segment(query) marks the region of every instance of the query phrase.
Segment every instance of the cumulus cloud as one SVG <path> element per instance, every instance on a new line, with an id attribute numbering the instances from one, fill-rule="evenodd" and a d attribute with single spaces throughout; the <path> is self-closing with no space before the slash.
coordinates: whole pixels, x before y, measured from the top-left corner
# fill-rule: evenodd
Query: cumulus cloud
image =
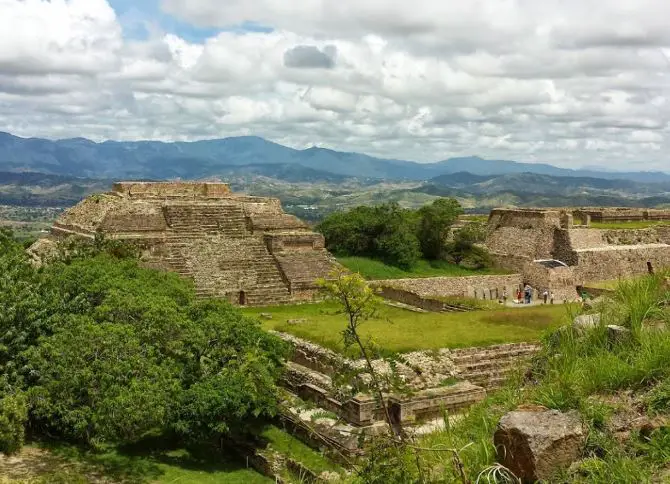
<path id="1" fill-rule="evenodd" d="M 327 46 L 322 50 L 315 46 L 311 45 L 300 45 L 288 49 L 284 54 L 284 66 L 294 68 L 321 68 L 330 69 L 335 66 L 335 57 L 337 50 L 335 46 Z"/>
<path id="2" fill-rule="evenodd" d="M 321 146 L 388 157 L 430 161 L 467 154 L 518 160 L 552 162 L 566 166 L 597 165 L 620 169 L 644 159 L 644 168 L 670 170 L 667 154 L 670 150 L 670 32 L 665 25 L 670 15 L 670 2 L 659 0 L 477 0 L 462 2 L 379 0 L 227 0 L 224 6 L 217 0 L 162 0 L 163 9 L 181 22 L 220 30 L 196 42 L 177 30 L 166 32 L 154 28 L 143 40 L 123 38 L 128 19 L 118 16 L 106 0 L 0 0 L 0 129 L 28 136 L 182 140 L 254 134 L 294 147 Z M 245 31 L 239 26 L 251 23 L 272 27 L 266 31 Z"/>

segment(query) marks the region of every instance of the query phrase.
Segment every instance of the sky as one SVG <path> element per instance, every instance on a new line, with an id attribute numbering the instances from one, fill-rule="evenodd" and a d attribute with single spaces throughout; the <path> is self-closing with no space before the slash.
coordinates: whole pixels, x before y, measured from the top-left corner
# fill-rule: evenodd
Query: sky
<path id="1" fill-rule="evenodd" d="M 86 137 L 95 140 L 192 140 L 254 134 L 294 148 L 316 146 L 398 159 L 436 161 L 455 156 L 478 155 L 486 158 L 546 162 L 568 167 L 670 171 L 670 2 L 663 0 L 165 0 L 0 0 L 0 130 L 19 135 L 51 138 Z"/>

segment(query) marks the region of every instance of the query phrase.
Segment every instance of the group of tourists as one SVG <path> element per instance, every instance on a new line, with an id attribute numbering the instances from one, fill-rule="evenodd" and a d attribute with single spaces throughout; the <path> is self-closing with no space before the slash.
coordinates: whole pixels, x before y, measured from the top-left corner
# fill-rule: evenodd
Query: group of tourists
<path id="1" fill-rule="evenodd" d="M 524 284 L 523 288 L 519 287 L 516 292 L 514 302 L 518 304 L 531 304 L 537 291 L 528 284 Z M 554 304 L 555 297 L 553 291 L 550 292 L 547 288 L 541 294 L 541 299 L 544 304 Z M 503 292 L 502 302 L 506 304 L 508 299 L 507 288 Z"/>

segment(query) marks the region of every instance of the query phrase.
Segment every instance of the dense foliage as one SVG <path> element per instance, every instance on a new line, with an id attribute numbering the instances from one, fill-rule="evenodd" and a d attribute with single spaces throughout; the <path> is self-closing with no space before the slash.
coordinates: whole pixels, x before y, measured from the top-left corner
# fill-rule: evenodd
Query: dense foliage
<path id="1" fill-rule="evenodd" d="M 136 441 L 149 433 L 169 432 L 186 439 L 201 440 L 233 431 L 251 428 L 277 412 L 276 381 L 282 371 L 285 346 L 280 340 L 261 330 L 258 322 L 247 318 L 224 301 L 196 301 L 192 285 L 173 274 L 145 269 L 118 246 L 98 241 L 84 250 L 70 251 L 68 256 L 39 269 L 32 266 L 22 248 L 7 232 L 1 232 L 0 239 L 0 372 L 4 382 L 0 399 L 0 444 L 3 449 L 15 450 L 23 435 L 16 432 L 16 422 L 22 423 L 21 404 L 27 413 L 31 429 L 95 445 L 106 442 L 121 443 Z"/>
<path id="2" fill-rule="evenodd" d="M 471 268 L 481 268 L 490 265 L 485 251 L 473 244 L 480 241 L 480 233 L 474 230 L 460 231 L 458 237 L 453 241 L 449 241 L 452 227 L 462 213 L 462 208 L 455 199 L 440 198 L 418 210 L 402 209 L 397 203 L 388 203 L 375 206 L 360 206 L 346 212 L 338 212 L 327 217 L 317 226 L 317 230 L 324 234 L 328 249 L 337 254 L 348 256 L 362 256 L 374 258 L 404 269 L 412 269 L 421 259 L 434 260 L 445 260 Z"/>

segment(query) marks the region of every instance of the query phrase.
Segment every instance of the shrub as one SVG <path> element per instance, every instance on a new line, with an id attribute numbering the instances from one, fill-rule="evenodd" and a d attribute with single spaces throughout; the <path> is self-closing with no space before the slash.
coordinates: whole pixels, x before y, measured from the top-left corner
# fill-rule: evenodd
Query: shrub
<path id="1" fill-rule="evenodd" d="M 18 452 L 24 444 L 25 436 L 25 428 L 28 416 L 28 410 L 25 396 L 21 393 L 12 393 L 0 398 L 0 452 L 7 454 L 12 454 Z"/>

